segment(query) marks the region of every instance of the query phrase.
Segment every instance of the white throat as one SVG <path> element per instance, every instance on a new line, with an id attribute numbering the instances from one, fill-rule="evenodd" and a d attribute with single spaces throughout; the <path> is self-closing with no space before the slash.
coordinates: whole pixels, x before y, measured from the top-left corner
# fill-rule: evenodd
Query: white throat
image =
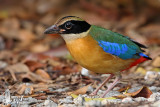
<path id="1" fill-rule="evenodd" d="M 88 36 L 86 35 L 90 32 L 88 31 L 86 32 L 85 32 L 77 34 L 61 34 L 61 35 L 66 42 L 70 41 L 71 40 L 82 38 L 86 36 Z"/>

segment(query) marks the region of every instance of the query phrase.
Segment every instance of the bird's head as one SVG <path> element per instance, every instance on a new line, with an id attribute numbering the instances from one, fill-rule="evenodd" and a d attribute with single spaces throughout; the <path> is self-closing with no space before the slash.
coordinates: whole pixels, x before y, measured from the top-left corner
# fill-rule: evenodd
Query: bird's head
<path id="1" fill-rule="evenodd" d="M 75 16 L 68 16 L 64 17 L 59 20 L 54 24 L 56 25 L 53 25 L 48 28 L 43 32 L 46 34 L 59 34 L 63 37 L 65 41 L 67 41 L 80 38 L 87 36 L 88 33 L 91 26 L 91 25 L 87 23 L 87 22 L 80 18 Z"/>

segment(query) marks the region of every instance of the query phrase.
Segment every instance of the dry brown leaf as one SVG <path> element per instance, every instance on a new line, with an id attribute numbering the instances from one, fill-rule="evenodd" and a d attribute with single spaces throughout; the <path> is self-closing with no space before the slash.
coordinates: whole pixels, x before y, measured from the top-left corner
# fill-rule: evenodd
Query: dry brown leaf
<path id="1" fill-rule="evenodd" d="M 31 72 L 30 71 L 28 67 L 24 64 L 20 63 L 16 63 L 18 64 L 12 65 L 7 67 L 6 70 L 8 70 L 11 74 L 14 80 L 17 81 L 17 79 L 15 75 L 15 73 L 21 73 L 22 72 L 26 74 L 21 75 L 22 80 L 23 79 L 26 78 L 32 81 L 32 82 L 39 81 L 47 83 L 46 82 L 48 83 L 49 81 L 49 83 L 53 81 L 50 81 L 46 79 L 45 79 L 38 75 Z M 32 70 L 33 69 L 37 69 L 35 68 L 34 67 L 41 67 L 46 65 L 44 64 L 43 64 L 33 61 L 29 61 L 28 63 L 32 66 L 33 66 Z M 32 65 L 30 64 L 34 64 Z M 34 65 L 35 64 L 35 66 Z"/>
<path id="2" fill-rule="evenodd" d="M 0 104 L 0 107 L 11 107 L 11 104 L 6 105 Z"/>
<path id="3" fill-rule="evenodd" d="M 41 69 L 38 69 L 38 71 L 37 69 L 35 73 L 45 79 L 51 79 L 48 73 L 45 71 Z"/>
<path id="4" fill-rule="evenodd" d="M 56 59 L 51 60 L 53 59 L 48 59 L 48 63 L 53 66 L 55 67 L 56 66 L 63 66 L 61 62 L 59 61 L 54 60 Z"/>
<path id="5" fill-rule="evenodd" d="M 27 30 L 19 30 L 19 34 L 17 35 L 21 35 L 16 37 L 21 41 L 21 46 L 25 46 L 30 44 L 32 40 L 33 41 L 35 38 L 35 33 L 34 35 L 31 31 Z"/>
<path id="6" fill-rule="evenodd" d="M 0 54 L 0 58 L 1 60 L 5 58 L 11 58 L 13 57 L 12 51 L 6 50 L 5 51 L 1 51 Z M 7 56 L 8 57 L 6 57 L 6 56 Z"/>
<path id="7" fill-rule="evenodd" d="M 60 72 L 60 75 L 65 75 L 70 74 L 75 72 L 79 72 L 80 70 L 79 71 L 78 66 L 76 67 L 75 65 L 74 69 L 68 66 L 62 68 L 62 72 Z M 76 69 L 75 70 L 75 68 L 76 68 Z"/>
<path id="8" fill-rule="evenodd" d="M 17 82 L 17 79 L 15 75 L 15 73 L 20 73 L 21 72 L 25 73 L 26 72 L 30 72 L 29 68 L 25 65 L 21 63 L 19 63 L 6 67 L 6 71 L 7 69 L 11 74 L 15 82 L 16 80 Z"/>
<path id="9" fill-rule="evenodd" d="M 40 94 L 35 94 L 28 96 L 23 96 L 24 98 L 33 97 L 43 96 L 47 94 L 45 93 L 38 93 Z"/>
<path id="10" fill-rule="evenodd" d="M 134 98 L 138 97 L 142 97 L 149 98 L 152 93 L 152 92 L 153 91 L 149 90 L 150 89 L 145 86 L 142 87 L 142 88 L 135 92 L 129 93 L 125 93 L 125 95 L 130 96 Z"/>
<path id="11" fill-rule="evenodd" d="M 24 62 L 28 61 L 29 60 L 35 61 L 40 60 L 42 60 L 51 59 L 52 57 L 39 53 L 40 54 L 37 53 L 33 53 L 35 54 L 30 54 L 25 58 Z"/>
<path id="12" fill-rule="evenodd" d="M 29 68 L 24 64 L 20 63 L 18 63 L 7 67 L 6 70 L 13 70 L 15 72 L 30 72 Z"/>
<path id="13" fill-rule="evenodd" d="M 42 68 L 46 66 L 46 64 L 38 62 L 31 60 L 29 60 L 24 63 L 29 67 L 32 72 L 39 68 Z"/>
<path id="14" fill-rule="evenodd" d="M 44 100 L 48 98 L 49 97 L 45 95 L 43 96 L 34 97 L 35 99 L 40 100 Z"/>
<path id="15" fill-rule="evenodd" d="M 47 51 L 48 49 L 49 51 L 49 45 L 48 44 L 36 43 L 34 44 L 32 44 L 31 48 L 30 46 L 30 51 L 34 53 L 38 53 Z"/>
<path id="16" fill-rule="evenodd" d="M 52 84 L 41 83 L 37 83 L 39 84 L 34 84 L 32 85 L 34 89 L 41 88 L 47 88 L 45 89 L 57 87 L 62 87 L 64 86 L 60 84 L 56 84 L 50 83 Z"/>
<path id="17" fill-rule="evenodd" d="M 20 85 L 16 91 L 19 95 L 22 95 L 27 87 L 25 84 L 21 84 L 23 85 Z"/>
<path id="18" fill-rule="evenodd" d="M 34 90 L 36 92 L 42 91 L 47 93 L 49 90 L 48 88 L 46 88 L 45 87 L 43 88 L 43 87 L 37 88 Z M 53 91 L 53 93 L 55 93 L 55 91 Z M 52 91 L 51 91 L 52 92 Z"/>
<path id="19" fill-rule="evenodd" d="M 153 7 L 154 8 L 160 9 L 160 4 L 159 0 L 146 0 L 147 4 Z"/>
<path id="20" fill-rule="evenodd" d="M 26 73 L 28 74 L 21 75 L 22 81 L 25 82 L 25 80 L 29 81 L 27 80 L 34 82 L 38 81 L 37 80 L 37 79 L 32 77 L 31 75 L 30 77 L 30 73 Z"/>
<path id="21" fill-rule="evenodd" d="M 34 91 L 33 86 L 29 85 L 28 87 L 26 84 L 21 84 L 16 91 L 16 93 L 20 95 L 24 94 L 24 93 L 27 87 L 28 88 L 29 88 L 28 92 L 29 90 L 28 94 L 31 95 L 35 92 Z"/>
<path id="22" fill-rule="evenodd" d="M 77 72 L 80 72 L 81 68 L 81 66 L 77 64 L 76 64 L 73 66 L 68 65 L 63 63 L 59 63 L 58 65 L 58 62 L 56 67 L 55 65 L 53 68 L 53 71 L 61 71 L 57 73 L 60 75 L 65 75 Z M 55 64 L 56 64 L 56 63 L 53 63 Z M 53 75 L 53 77 L 54 77 L 54 76 Z"/>
<path id="23" fill-rule="evenodd" d="M 37 82 L 35 81 L 47 83 L 52 83 L 52 80 L 49 80 L 45 79 L 38 75 L 34 73 L 30 72 L 29 72 L 26 74 L 22 75 L 22 78 L 26 78 L 32 81 L 33 82 Z"/>
<path id="24" fill-rule="evenodd" d="M 147 71 L 147 70 L 142 67 L 138 67 L 135 72 L 139 74 L 145 75 Z"/>
<path id="25" fill-rule="evenodd" d="M 74 91 L 70 92 L 68 92 L 69 96 L 71 94 L 76 94 L 77 95 L 82 94 L 86 94 L 86 93 L 88 89 L 88 88 L 91 84 L 88 85 Z"/>
<path id="26" fill-rule="evenodd" d="M 122 92 L 126 90 L 131 88 L 131 86 L 129 85 L 125 87 L 118 90 L 120 92 Z"/>
<path id="27" fill-rule="evenodd" d="M 152 66 L 156 67 L 160 67 L 160 56 L 159 56 L 155 58 L 152 64 Z"/>
<path id="28" fill-rule="evenodd" d="M 128 96 L 122 94 L 117 96 L 111 96 L 117 99 L 122 99 L 127 97 Z"/>
<path id="29" fill-rule="evenodd" d="M 32 85 L 34 89 L 35 92 L 44 91 L 47 93 L 48 92 L 50 92 L 48 88 L 51 87 L 57 87 L 55 85 L 57 84 L 40 84 L 40 83 L 36 85 Z M 52 94 L 52 92 L 55 93 L 55 91 L 51 91 Z"/>

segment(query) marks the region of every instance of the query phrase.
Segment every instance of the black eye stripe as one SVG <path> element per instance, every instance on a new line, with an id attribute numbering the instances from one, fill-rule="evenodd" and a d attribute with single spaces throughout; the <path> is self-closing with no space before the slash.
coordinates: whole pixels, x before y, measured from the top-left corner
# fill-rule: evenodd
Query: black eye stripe
<path id="1" fill-rule="evenodd" d="M 89 24 L 85 21 L 69 20 L 71 21 L 68 21 L 58 27 L 61 29 L 65 29 L 65 31 L 61 33 L 64 34 L 75 34 L 85 32 L 89 29 L 91 25 Z M 65 25 L 68 23 L 72 23 L 72 28 L 70 29 L 66 29 Z"/>

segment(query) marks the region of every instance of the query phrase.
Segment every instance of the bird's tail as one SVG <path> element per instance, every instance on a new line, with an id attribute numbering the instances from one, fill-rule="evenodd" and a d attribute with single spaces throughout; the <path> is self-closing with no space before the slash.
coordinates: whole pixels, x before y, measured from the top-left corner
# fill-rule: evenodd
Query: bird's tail
<path id="1" fill-rule="evenodd" d="M 138 59 L 133 63 L 132 63 L 130 67 L 136 66 L 138 64 L 143 62 L 147 60 L 151 60 L 153 59 L 148 56 L 142 53 L 138 54 L 140 55 L 140 58 Z"/>
<path id="2" fill-rule="evenodd" d="M 121 71 L 121 72 L 129 69 L 132 67 L 137 65 L 138 64 L 143 62 L 147 60 L 151 60 L 153 59 L 148 56 L 142 53 L 138 54 L 140 55 L 140 58 L 134 61 L 128 68 Z"/>
<path id="3" fill-rule="evenodd" d="M 153 59 L 148 56 L 142 53 L 139 54 L 139 55 L 149 60 L 151 60 Z"/>

